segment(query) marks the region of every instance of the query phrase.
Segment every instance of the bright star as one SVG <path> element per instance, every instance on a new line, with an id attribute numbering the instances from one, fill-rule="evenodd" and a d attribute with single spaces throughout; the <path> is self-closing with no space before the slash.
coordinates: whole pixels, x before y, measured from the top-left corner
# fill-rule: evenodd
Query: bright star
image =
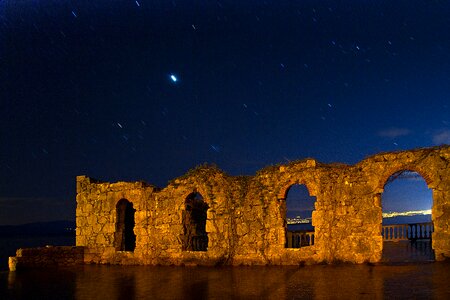
<path id="1" fill-rule="evenodd" d="M 178 79 L 177 78 L 175 75 L 171 74 L 170 77 L 173 82 L 177 82 Z"/>
<path id="2" fill-rule="evenodd" d="M 213 144 L 210 145 L 211 149 L 218 153 L 220 152 L 220 147 L 216 145 L 211 145 Z"/>

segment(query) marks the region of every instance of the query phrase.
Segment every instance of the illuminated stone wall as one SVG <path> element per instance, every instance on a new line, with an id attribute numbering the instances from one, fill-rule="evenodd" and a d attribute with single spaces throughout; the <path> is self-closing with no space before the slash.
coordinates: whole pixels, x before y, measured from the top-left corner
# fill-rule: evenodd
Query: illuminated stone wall
<path id="1" fill-rule="evenodd" d="M 438 260 L 450 257 L 450 146 L 440 147 L 374 155 L 353 166 L 341 164 L 322 164 L 310 159 L 265 168 L 253 176 L 229 176 L 215 167 L 207 166 L 199 167 L 174 180 L 162 190 L 142 182 L 129 183 L 123 182 L 113 183 L 99 182 L 85 176 L 77 176 L 77 246 L 85 246 L 85 259 L 86 263 L 205 265 L 228 264 L 297 264 L 323 262 L 344 261 L 359 263 L 380 261 L 383 245 L 381 233 L 382 212 L 381 203 L 381 194 L 389 177 L 399 171 L 408 170 L 418 172 L 433 191 L 432 217 L 435 228 L 432 244 Z M 297 183 L 306 185 L 311 195 L 316 197 L 315 209 L 311 220 L 315 228 L 315 245 L 297 249 L 285 248 L 286 205 L 285 200 L 288 189 Z M 200 193 L 208 207 L 206 225 L 208 237 L 208 251 L 183 251 L 183 220 L 186 198 L 194 192 Z M 135 251 L 117 251 L 116 246 L 117 203 L 123 198 L 132 203 L 135 210 L 134 233 L 136 237 Z"/>
<path id="2" fill-rule="evenodd" d="M 61 266 L 72 266 L 79 265 L 84 263 L 84 247 L 64 246 L 45 246 L 47 247 L 31 248 L 21 248 L 16 251 L 16 256 L 9 258 L 8 264 L 11 271 L 15 271 L 19 269 L 26 269 Z"/>

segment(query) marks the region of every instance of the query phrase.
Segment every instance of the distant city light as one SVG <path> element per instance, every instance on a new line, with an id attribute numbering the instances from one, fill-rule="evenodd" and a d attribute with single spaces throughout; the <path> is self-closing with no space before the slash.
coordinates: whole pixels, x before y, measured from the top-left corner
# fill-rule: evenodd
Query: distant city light
<path id="1" fill-rule="evenodd" d="M 427 210 L 410 211 L 400 212 L 390 212 L 382 213 L 382 217 L 385 218 L 390 218 L 400 216 L 406 216 L 425 215 L 430 215 L 431 213 L 431 209 Z"/>
<path id="2" fill-rule="evenodd" d="M 303 218 L 299 216 L 298 216 L 294 218 L 286 218 L 287 224 L 290 225 L 303 224 L 307 224 L 311 223 L 311 218 Z"/>
<path id="3" fill-rule="evenodd" d="M 406 216 L 427 215 L 431 215 L 431 209 L 427 210 L 408 211 L 402 212 L 388 212 L 382 213 L 382 217 L 385 218 L 391 218 L 401 216 Z M 286 218 L 287 224 L 290 225 L 303 224 L 307 224 L 311 223 L 311 218 L 303 218 L 299 216 L 292 218 Z"/>
<path id="4" fill-rule="evenodd" d="M 177 82 L 178 79 L 177 78 L 175 75 L 171 74 L 170 77 L 173 82 Z"/>

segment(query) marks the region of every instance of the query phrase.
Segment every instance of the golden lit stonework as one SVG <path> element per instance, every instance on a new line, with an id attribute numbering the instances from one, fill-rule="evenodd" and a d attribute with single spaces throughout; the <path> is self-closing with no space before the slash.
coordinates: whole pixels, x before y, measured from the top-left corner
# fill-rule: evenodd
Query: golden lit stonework
<path id="1" fill-rule="evenodd" d="M 432 245 L 437 261 L 450 256 L 450 146 L 446 146 L 398 152 L 383 153 L 368 158 L 354 165 L 336 164 L 323 164 L 310 159 L 277 166 L 271 166 L 257 172 L 255 176 L 230 176 L 213 166 L 200 166 L 175 179 L 162 189 L 142 182 L 101 182 L 85 176 L 77 176 L 76 249 L 84 249 L 83 263 L 169 265 L 261 265 L 272 264 L 293 265 L 312 263 L 341 261 L 357 263 L 380 261 L 383 248 L 381 194 L 390 176 L 400 171 L 407 170 L 420 173 L 433 193 L 433 208 L 431 212 L 434 229 L 432 236 Z M 315 232 L 304 233 L 305 243 L 296 248 L 292 247 L 292 232 L 287 232 L 286 201 L 287 192 L 293 184 L 305 184 L 311 196 L 317 197 L 311 221 Z M 27 258 L 17 257 L 12 260 L 18 265 Z"/>

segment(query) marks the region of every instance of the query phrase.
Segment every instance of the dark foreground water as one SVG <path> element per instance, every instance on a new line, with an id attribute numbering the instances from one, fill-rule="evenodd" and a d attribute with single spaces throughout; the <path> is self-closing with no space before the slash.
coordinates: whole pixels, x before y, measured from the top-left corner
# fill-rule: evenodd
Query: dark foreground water
<path id="1" fill-rule="evenodd" d="M 388 265 L 320 265 L 300 267 L 226 267 L 218 268 L 196 267 L 182 267 L 104 266 L 90 265 L 64 269 L 50 269 L 0 273 L 0 299 L 175 299 L 382 299 L 386 298 L 405 299 L 450 299 L 450 263 L 423 263 Z"/>
<path id="2" fill-rule="evenodd" d="M 377 299 L 450 299 L 450 262 L 432 262 L 434 255 L 429 242 L 419 241 L 415 243 L 403 242 L 388 242 L 384 244 L 383 259 L 384 263 L 376 265 L 354 265 L 350 264 L 305 266 L 301 267 L 224 267 L 220 268 L 194 267 L 107 266 L 89 265 L 70 268 L 54 268 L 12 272 L 6 271 L 7 265 L 6 255 L 13 255 L 17 247 L 53 245 L 74 245 L 74 237 L 54 236 L 52 237 L 21 237 L 0 239 L 0 299 L 191 299 Z"/>

